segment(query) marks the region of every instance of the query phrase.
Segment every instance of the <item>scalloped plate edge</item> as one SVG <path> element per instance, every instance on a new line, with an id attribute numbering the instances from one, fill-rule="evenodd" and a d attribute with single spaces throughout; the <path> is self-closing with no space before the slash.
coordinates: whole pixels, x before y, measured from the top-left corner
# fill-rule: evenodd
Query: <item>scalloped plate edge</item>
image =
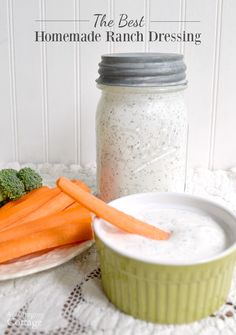
<path id="1" fill-rule="evenodd" d="M 27 260 L 18 261 L 8 264 L 0 265 L 0 281 L 10 280 L 41 272 L 58 266 L 64 264 L 85 251 L 91 247 L 94 243 L 93 239 L 92 241 L 86 241 L 79 244 L 78 245 L 68 246 L 50 251 L 42 255 L 27 259 Z"/>

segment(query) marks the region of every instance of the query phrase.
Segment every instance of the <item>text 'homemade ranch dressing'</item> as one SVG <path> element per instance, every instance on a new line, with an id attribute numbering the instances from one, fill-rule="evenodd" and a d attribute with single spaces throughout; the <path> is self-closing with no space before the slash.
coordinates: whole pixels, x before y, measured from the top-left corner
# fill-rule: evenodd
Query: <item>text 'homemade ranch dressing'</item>
<path id="1" fill-rule="evenodd" d="M 98 104 L 96 120 L 97 154 L 97 185 L 99 197 L 105 201 L 110 201 L 125 195 L 143 192 L 157 191 L 162 192 L 183 192 L 185 187 L 186 167 L 187 137 L 188 128 L 186 107 L 184 99 L 184 90 L 187 85 L 185 70 L 186 70 L 182 55 L 178 54 L 144 53 L 131 53 L 129 54 L 112 54 L 102 56 L 102 60 L 99 64 L 99 72 L 100 76 L 97 81 L 102 92 L 101 98 Z"/>
<path id="2" fill-rule="evenodd" d="M 166 241 L 153 240 L 140 236 L 126 233 L 106 222 L 101 220 L 99 227 L 99 234 L 103 241 L 107 241 L 122 253 L 122 251 L 131 257 L 135 257 L 139 256 L 143 259 L 151 262 L 182 263 L 186 263 L 203 260 L 218 254 L 227 248 L 229 243 L 229 239 L 226 233 L 220 224 L 212 217 L 206 213 L 184 209 L 170 208 L 160 208 L 150 205 L 135 214 L 136 217 L 150 224 L 172 232 L 170 239 Z"/>

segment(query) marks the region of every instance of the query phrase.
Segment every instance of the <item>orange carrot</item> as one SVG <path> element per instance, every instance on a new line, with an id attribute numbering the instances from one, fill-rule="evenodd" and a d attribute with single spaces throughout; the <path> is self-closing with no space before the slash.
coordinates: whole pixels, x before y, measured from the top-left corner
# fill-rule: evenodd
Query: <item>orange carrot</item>
<path id="1" fill-rule="evenodd" d="M 55 196 L 61 192 L 59 188 L 53 188 L 55 189 L 50 189 L 45 192 L 34 197 L 34 196 L 30 197 L 24 201 L 16 205 L 2 213 L 0 211 L 0 230 L 6 229 L 8 227 L 13 224 L 27 215 L 31 213 Z"/>
<path id="2" fill-rule="evenodd" d="M 38 195 L 43 193 L 49 190 L 49 188 L 47 186 L 43 186 L 37 189 L 33 190 L 30 192 L 26 194 L 19 199 L 12 201 L 9 202 L 2 207 L 0 209 L 0 213 L 2 213 L 4 212 L 10 208 L 16 205 L 17 205 L 22 202 L 29 198 L 33 199 L 31 198 L 34 196 L 36 196 L 37 198 Z"/>
<path id="3" fill-rule="evenodd" d="M 84 206 L 83 206 L 76 201 L 73 201 L 73 203 L 64 209 L 65 211 L 75 208 L 79 209 L 80 208 L 84 208 Z M 91 193 L 91 189 L 84 183 L 80 180 L 79 179 L 80 184 L 79 182 L 78 184 L 78 180 L 72 180 L 72 182 L 76 182 L 75 183 L 86 191 Z"/>
<path id="4" fill-rule="evenodd" d="M 34 253 L 39 251 L 46 250 L 73 243 L 89 240 L 93 238 L 91 223 L 85 222 L 80 222 L 78 225 L 78 222 L 68 222 L 67 224 L 63 224 L 57 227 L 51 228 L 16 239 L 10 240 L 0 243 L 0 264 L 20 257 Z"/>
<path id="5" fill-rule="evenodd" d="M 144 236 L 153 239 L 161 240 L 165 240 L 169 238 L 170 234 L 169 233 L 149 224 L 143 222 L 114 208 L 110 206 L 101 200 L 77 186 L 73 184 L 70 180 L 64 177 L 60 177 L 57 182 L 58 187 L 64 192 L 70 196 L 99 217 L 107 221 L 121 229 L 127 232 Z"/>
<path id="6" fill-rule="evenodd" d="M 62 211 L 69 206 L 74 202 L 74 200 L 63 192 L 61 192 L 52 198 L 34 211 L 32 212 L 28 215 L 18 220 L 10 226 L 11 228 L 20 224 L 35 220 L 52 214 L 61 212 Z M 86 191 L 90 191 L 87 185 L 85 184 L 80 180 L 73 180 L 72 182 L 79 186 Z"/>
<path id="7" fill-rule="evenodd" d="M 8 240 L 20 238 L 46 229 L 50 229 L 59 226 L 63 224 L 67 224 L 68 222 L 73 223 L 91 223 L 92 219 L 92 215 L 88 210 L 84 208 L 78 209 L 72 209 L 58 213 L 47 216 L 36 220 L 21 224 L 13 228 L 6 229 L 0 233 L 0 243 Z"/>
<path id="8" fill-rule="evenodd" d="M 85 184 L 82 180 L 74 179 L 72 179 L 71 181 L 82 188 L 84 190 L 88 192 L 91 192 L 91 189 L 87 186 L 89 185 Z"/>
<path id="9" fill-rule="evenodd" d="M 67 211 L 71 209 L 78 208 L 76 209 L 83 208 L 85 207 L 83 206 L 77 202 L 75 200 L 73 203 L 64 209 L 64 211 Z"/>
<path id="10" fill-rule="evenodd" d="M 49 215 L 61 212 L 63 210 L 73 202 L 73 200 L 63 192 L 61 192 L 58 194 L 50 199 L 41 206 L 27 215 L 16 221 L 9 227 L 13 228 L 12 227 L 20 225 L 20 224 L 35 220 Z"/>

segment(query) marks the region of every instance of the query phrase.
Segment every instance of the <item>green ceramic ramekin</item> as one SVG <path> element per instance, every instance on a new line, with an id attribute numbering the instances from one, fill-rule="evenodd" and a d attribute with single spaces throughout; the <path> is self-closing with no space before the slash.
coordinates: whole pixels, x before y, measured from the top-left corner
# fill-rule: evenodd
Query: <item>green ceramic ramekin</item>
<path id="1" fill-rule="evenodd" d="M 236 257 L 236 217 L 224 207 L 202 198 L 185 194 L 163 193 L 144 193 L 121 198 L 110 203 L 111 205 L 120 209 L 124 209 L 123 203 L 128 206 L 130 200 L 134 201 L 143 197 L 154 197 L 158 203 L 190 207 L 200 208 L 219 219 L 231 237 L 232 243 L 227 249 L 213 257 L 189 264 L 172 264 L 171 261 L 166 264 L 155 263 L 143 260 L 141 254 L 134 257 L 128 256 L 125 251 L 121 252 L 116 246 L 102 240 L 99 230 L 99 219 L 95 218 L 94 225 L 96 244 L 99 252 L 101 268 L 103 289 L 110 301 L 122 311 L 137 318 L 157 323 L 168 324 L 179 324 L 192 322 L 208 316 L 217 310 L 226 300 L 231 283 Z"/>

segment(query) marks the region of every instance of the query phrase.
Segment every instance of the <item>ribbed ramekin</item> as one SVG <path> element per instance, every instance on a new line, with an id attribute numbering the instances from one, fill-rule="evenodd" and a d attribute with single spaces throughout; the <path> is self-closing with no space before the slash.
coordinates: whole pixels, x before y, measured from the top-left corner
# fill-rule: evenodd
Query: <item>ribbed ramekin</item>
<path id="1" fill-rule="evenodd" d="M 119 252 L 116 247 L 109 244 L 101 238 L 98 227 L 99 219 L 95 219 L 94 225 L 96 244 L 99 252 L 102 278 L 102 283 L 104 291 L 110 301 L 122 311 L 137 318 L 157 323 L 170 324 L 179 324 L 192 322 L 208 316 L 217 310 L 226 300 L 231 283 L 236 257 L 236 247 L 235 242 L 223 252 L 215 256 L 202 261 L 184 265 L 152 263 L 139 259 L 139 255 L 132 257 L 126 255 L 125 252 Z M 182 194 L 175 194 L 167 193 L 157 195 L 161 201 L 167 201 L 171 199 L 179 199 L 183 202 L 188 201 L 205 208 L 211 208 L 216 216 L 223 217 L 232 229 L 232 235 L 236 236 L 236 221 L 234 215 L 223 207 L 204 199 L 198 197 Z M 148 194 L 141 194 L 120 198 L 123 200 L 133 197 L 148 196 Z M 112 206 L 116 207 L 118 200 L 111 202 Z"/>

